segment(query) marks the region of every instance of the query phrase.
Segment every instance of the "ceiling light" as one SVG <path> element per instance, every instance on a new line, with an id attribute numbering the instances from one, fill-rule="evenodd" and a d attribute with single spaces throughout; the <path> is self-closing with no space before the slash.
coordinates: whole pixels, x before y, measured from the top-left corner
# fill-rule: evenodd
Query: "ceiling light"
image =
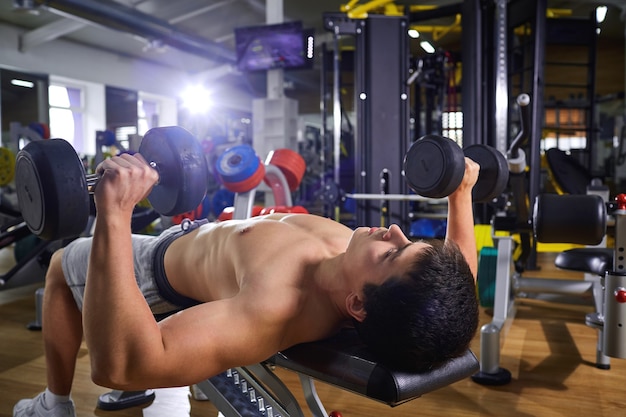
<path id="1" fill-rule="evenodd" d="M 431 54 L 435 52 L 435 49 L 431 43 L 427 41 L 422 41 L 421 40 L 420 45 L 424 51 L 428 52 L 426 53 L 431 53 Z"/>
<path id="2" fill-rule="evenodd" d="M 307 48 L 306 56 L 308 59 L 312 59 L 314 56 L 314 37 L 312 36 L 308 36 L 306 39 L 306 44 L 307 44 L 306 48 Z"/>
<path id="3" fill-rule="evenodd" d="M 419 33 L 416 29 L 409 29 L 408 32 L 408 36 L 414 39 L 415 39 L 419 38 L 420 34 Z"/>
<path id="4" fill-rule="evenodd" d="M 33 88 L 35 84 L 33 82 L 19 79 L 12 79 L 11 82 L 12 85 L 17 86 L 28 88 Z"/>
<path id="5" fill-rule="evenodd" d="M 598 23 L 602 23 L 605 19 L 607 14 L 607 6 L 598 6 L 596 9 L 596 19 Z"/>

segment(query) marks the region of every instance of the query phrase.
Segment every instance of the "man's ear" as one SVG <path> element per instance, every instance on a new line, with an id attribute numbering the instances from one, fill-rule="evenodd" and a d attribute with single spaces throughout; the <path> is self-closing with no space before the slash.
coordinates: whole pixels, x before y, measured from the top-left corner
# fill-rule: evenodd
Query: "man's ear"
<path id="1" fill-rule="evenodd" d="M 346 298 L 346 307 L 349 314 L 355 319 L 360 322 L 364 320 L 366 316 L 366 312 L 365 310 L 363 301 L 357 293 L 351 292 Z"/>

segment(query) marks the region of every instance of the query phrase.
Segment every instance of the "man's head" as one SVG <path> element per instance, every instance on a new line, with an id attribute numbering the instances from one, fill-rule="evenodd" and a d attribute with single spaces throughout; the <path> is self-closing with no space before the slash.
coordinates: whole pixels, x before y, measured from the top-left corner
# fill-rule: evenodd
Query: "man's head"
<path id="1" fill-rule="evenodd" d="M 353 314 L 355 325 L 361 337 L 382 362 L 398 368 L 419 370 L 428 368 L 462 354 L 468 347 L 475 334 L 478 324 L 478 306 L 473 275 L 459 248 L 452 242 L 433 241 L 428 244 L 423 242 L 415 243 L 410 247 L 397 243 L 406 253 L 397 259 L 404 267 L 403 272 L 389 265 L 391 276 L 383 280 L 365 283 L 358 298 L 362 308 Z"/>

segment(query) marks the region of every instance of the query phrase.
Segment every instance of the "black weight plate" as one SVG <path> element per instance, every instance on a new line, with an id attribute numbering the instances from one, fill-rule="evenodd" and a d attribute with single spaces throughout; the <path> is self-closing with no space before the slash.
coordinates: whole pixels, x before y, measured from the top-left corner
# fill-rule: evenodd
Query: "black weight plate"
<path id="1" fill-rule="evenodd" d="M 431 198 L 442 198 L 447 196 L 455 190 L 461 182 L 464 174 L 465 166 L 463 152 L 456 142 L 451 139 L 434 135 L 427 135 L 414 142 L 404 157 L 404 175 L 409 186 L 419 195 Z"/>
<path id="2" fill-rule="evenodd" d="M 207 178 L 208 172 L 207 163 L 200 144 L 190 132 L 183 128 L 176 126 L 153 128 L 146 133 L 140 145 L 139 152 L 148 162 L 156 164 L 156 168 L 159 172 L 159 182 L 153 189 L 148 198 L 154 209 L 159 213 L 166 216 L 171 216 L 188 212 L 195 209 L 204 198 L 207 188 Z"/>
<path id="3" fill-rule="evenodd" d="M 508 164 L 504 155 L 495 148 L 484 145 L 470 145 L 464 149 L 465 156 L 471 159 L 480 165 L 479 177 L 472 194 L 474 202 L 488 202 L 502 194 L 508 183 L 509 175 Z"/>
<path id="4" fill-rule="evenodd" d="M 20 210 L 25 222 L 32 233 L 46 240 L 53 240 L 74 237 L 80 235 L 86 227 L 89 215 L 89 199 L 84 168 L 82 162 L 71 145 L 67 141 L 60 139 L 29 142 L 18 154 L 16 161 L 16 188 Z"/>

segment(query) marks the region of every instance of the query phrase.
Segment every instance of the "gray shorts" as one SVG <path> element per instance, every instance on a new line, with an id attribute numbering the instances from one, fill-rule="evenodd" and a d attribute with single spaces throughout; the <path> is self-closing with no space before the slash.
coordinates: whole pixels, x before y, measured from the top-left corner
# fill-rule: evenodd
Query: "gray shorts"
<path id="1" fill-rule="evenodd" d="M 140 235 L 132 235 L 132 246 L 134 262 L 134 271 L 137 283 L 148 304 L 155 315 L 171 313 L 182 308 L 166 300 L 161 294 L 155 280 L 155 253 L 160 244 L 168 240 L 173 241 L 177 234 L 182 235 L 181 225 L 176 225 L 167 229 L 158 236 Z M 92 238 L 81 238 L 71 242 L 64 250 L 62 258 L 62 268 L 67 282 L 78 306 L 82 312 L 85 285 L 87 274 L 88 261 L 90 257 Z M 110 262 L 116 262 L 112 258 Z"/>

